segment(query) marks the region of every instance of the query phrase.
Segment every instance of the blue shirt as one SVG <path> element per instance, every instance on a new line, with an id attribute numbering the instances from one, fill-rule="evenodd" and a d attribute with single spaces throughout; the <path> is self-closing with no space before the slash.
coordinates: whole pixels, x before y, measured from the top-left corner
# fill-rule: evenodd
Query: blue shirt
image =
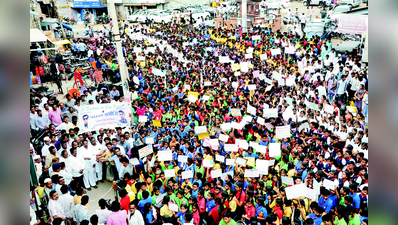
<path id="1" fill-rule="evenodd" d="M 152 197 L 150 196 L 146 199 L 142 199 L 140 202 L 139 200 L 138 207 L 141 207 L 141 212 L 143 212 L 143 209 L 146 203 L 148 203 L 152 204 Z"/>
<path id="2" fill-rule="evenodd" d="M 152 223 L 155 219 L 152 212 L 152 208 L 150 211 L 150 212 L 145 215 L 145 219 L 147 224 L 148 224 Z"/>
<path id="3" fill-rule="evenodd" d="M 113 161 L 114 163 L 115 161 L 115 165 L 118 172 L 119 172 L 122 165 L 122 164 L 119 159 L 117 155 L 114 154 L 109 158 L 109 162 Z"/>
<path id="4" fill-rule="evenodd" d="M 183 225 L 185 222 L 185 218 L 184 220 L 185 215 L 186 214 L 180 211 L 177 213 L 178 218 L 179 216 L 179 220 Z"/>
<path id="5" fill-rule="evenodd" d="M 267 211 L 265 207 L 263 206 L 258 206 L 257 204 L 256 209 L 256 216 L 258 217 L 261 212 L 263 212 L 263 218 L 267 218 Z"/>
<path id="6" fill-rule="evenodd" d="M 312 220 L 314 220 L 314 224 L 317 225 L 321 225 L 323 221 L 322 220 L 322 216 L 318 216 L 320 217 L 314 217 L 316 218 Z"/>
<path id="7" fill-rule="evenodd" d="M 348 195 L 351 196 L 353 199 L 353 206 L 357 209 L 361 208 L 360 207 L 360 198 L 358 194 L 359 193 L 356 193 Z"/>
<path id="8" fill-rule="evenodd" d="M 325 200 L 324 201 L 324 197 L 322 196 L 320 197 L 318 202 L 321 207 L 323 207 L 326 213 L 329 213 L 332 208 L 333 204 L 333 201 L 329 198 Z"/>
<path id="9" fill-rule="evenodd" d="M 213 202 L 215 201 L 214 200 L 208 201 L 206 204 L 207 213 L 208 213 L 217 205 Z"/>

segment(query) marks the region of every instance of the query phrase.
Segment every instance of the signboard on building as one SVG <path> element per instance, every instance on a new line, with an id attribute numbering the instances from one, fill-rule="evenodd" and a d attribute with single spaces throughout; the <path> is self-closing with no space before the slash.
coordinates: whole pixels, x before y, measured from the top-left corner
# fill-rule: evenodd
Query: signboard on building
<path id="1" fill-rule="evenodd" d="M 106 7 L 102 5 L 100 0 L 73 0 L 73 7 L 76 8 L 101 8 Z"/>

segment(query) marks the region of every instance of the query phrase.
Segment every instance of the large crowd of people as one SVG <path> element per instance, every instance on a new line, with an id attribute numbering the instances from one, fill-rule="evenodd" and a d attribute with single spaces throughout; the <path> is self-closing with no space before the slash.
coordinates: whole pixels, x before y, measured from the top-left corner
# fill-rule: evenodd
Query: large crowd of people
<path id="1" fill-rule="evenodd" d="M 31 105 L 30 123 L 33 137 L 42 134 L 44 145 L 40 149 L 30 146 L 39 185 L 30 187 L 31 224 L 129 224 L 133 225 L 154 224 L 268 224 L 313 224 L 368 225 L 368 74 L 359 54 L 336 54 L 330 39 L 322 40 L 316 36 L 310 39 L 293 31 L 284 33 L 261 26 L 251 26 L 246 33 L 239 27 L 211 27 L 165 24 L 146 29 L 142 27 L 130 27 L 122 39 L 123 51 L 128 69 L 130 93 L 123 93 L 119 86 L 110 87 L 110 91 L 100 85 L 93 88 L 88 87 L 79 95 L 66 95 L 66 99 L 48 99 L 42 95 L 36 105 Z M 77 119 L 79 107 L 91 104 L 125 102 L 127 96 L 131 101 L 131 126 L 81 133 Z M 116 83 L 120 81 L 120 72 L 114 43 L 104 38 L 73 40 L 73 45 L 85 43 L 92 68 L 103 71 L 103 79 Z M 89 196 L 91 189 L 111 180 L 117 183 L 118 201 L 98 200 L 99 208 L 93 215 L 89 211 Z M 153 152 L 142 158 L 138 151 L 149 144 Z M 278 130 L 285 127 L 288 134 L 283 136 Z M 140 116 L 146 116 L 148 122 L 140 122 Z M 294 194 L 300 185 L 302 193 Z M 75 55 L 81 54 L 76 47 Z"/>

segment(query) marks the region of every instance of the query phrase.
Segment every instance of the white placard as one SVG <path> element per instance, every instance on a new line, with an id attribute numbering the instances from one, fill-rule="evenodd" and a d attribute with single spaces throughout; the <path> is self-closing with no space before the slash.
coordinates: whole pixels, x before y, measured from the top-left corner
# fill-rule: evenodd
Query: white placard
<path id="1" fill-rule="evenodd" d="M 259 35 L 255 35 L 257 36 L 252 36 L 252 40 L 261 40 L 261 36 Z"/>
<path id="2" fill-rule="evenodd" d="M 285 184 L 290 185 L 294 185 L 294 181 L 293 178 L 289 177 L 281 176 L 282 183 Z"/>
<path id="3" fill-rule="evenodd" d="M 243 158 L 239 157 L 237 157 L 235 163 L 243 166 L 247 166 L 246 165 L 247 160 Z"/>
<path id="4" fill-rule="evenodd" d="M 195 128 L 195 134 L 207 133 L 208 131 L 206 127 L 207 126 L 195 126 L 194 130 Z"/>
<path id="5" fill-rule="evenodd" d="M 231 128 L 240 129 L 240 127 L 239 123 L 238 123 L 234 121 L 232 122 L 231 123 Z"/>
<path id="6" fill-rule="evenodd" d="M 257 142 L 253 141 L 249 141 L 249 146 L 254 148 L 255 150 L 259 144 Z"/>
<path id="7" fill-rule="evenodd" d="M 269 89 L 268 91 L 273 87 L 271 86 L 273 81 L 270 79 L 266 77 L 264 77 L 264 82 L 270 84 L 270 86 L 268 86 L 266 90 Z"/>
<path id="8" fill-rule="evenodd" d="M 256 115 L 256 108 L 248 104 L 247 107 L 247 112 L 253 115 Z M 253 118 L 250 118 L 250 122 L 251 120 Z"/>
<path id="9" fill-rule="evenodd" d="M 254 49 L 253 47 L 249 47 L 246 52 L 249 53 L 253 53 Z"/>
<path id="10" fill-rule="evenodd" d="M 281 155 L 281 143 L 270 143 L 269 146 L 269 157 L 280 157 Z"/>
<path id="11" fill-rule="evenodd" d="M 261 145 L 259 144 L 256 149 L 256 151 L 261 153 L 266 154 L 266 152 L 267 146 Z"/>
<path id="12" fill-rule="evenodd" d="M 231 123 L 222 123 L 224 124 L 220 124 L 220 126 L 223 131 L 227 131 L 227 130 L 231 129 Z"/>
<path id="13" fill-rule="evenodd" d="M 137 53 L 141 53 L 142 51 L 141 47 L 134 47 L 134 52 Z"/>
<path id="14" fill-rule="evenodd" d="M 240 76 L 241 74 L 241 72 L 239 71 L 237 71 L 235 72 L 234 73 L 235 76 Z"/>
<path id="15" fill-rule="evenodd" d="M 263 117 L 271 118 L 275 118 L 278 117 L 278 109 L 276 108 L 272 109 L 263 109 Z"/>
<path id="16" fill-rule="evenodd" d="M 267 58 L 267 54 L 261 54 L 260 57 L 261 60 L 266 60 Z"/>
<path id="17" fill-rule="evenodd" d="M 219 142 L 218 139 L 210 139 L 210 145 L 213 146 L 219 146 Z"/>
<path id="18" fill-rule="evenodd" d="M 260 73 L 262 74 L 259 74 L 258 78 L 261 80 L 264 80 L 266 78 L 264 73 Z"/>
<path id="19" fill-rule="evenodd" d="M 217 169 L 219 170 L 212 170 L 211 173 L 211 177 L 213 178 L 217 178 L 222 176 L 222 169 Z"/>
<path id="20" fill-rule="evenodd" d="M 259 172 L 259 174 L 268 175 L 269 163 L 268 165 L 269 161 L 268 160 L 264 160 L 258 159 L 256 161 L 256 168 Z"/>
<path id="21" fill-rule="evenodd" d="M 326 113 L 333 114 L 334 111 L 334 107 L 331 105 L 325 103 L 324 106 L 324 110 Z"/>
<path id="22" fill-rule="evenodd" d="M 324 179 L 323 181 L 323 185 L 321 185 L 330 190 L 334 190 L 335 188 L 336 183 L 334 183 L 334 182 L 327 179 Z"/>
<path id="23" fill-rule="evenodd" d="M 172 211 L 173 212 L 179 212 L 179 208 L 178 205 L 170 201 L 169 203 L 168 201 L 168 210 Z"/>
<path id="24" fill-rule="evenodd" d="M 218 139 L 224 142 L 227 142 L 229 137 L 227 135 L 221 134 L 220 135 Z"/>
<path id="25" fill-rule="evenodd" d="M 279 48 L 275 49 L 271 49 L 271 55 L 276 55 L 281 54 L 281 49 Z"/>
<path id="26" fill-rule="evenodd" d="M 164 174 L 166 178 L 175 177 L 175 169 L 167 169 L 169 170 L 164 170 Z"/>
<path id="27" fill-rule="evenodd" d="M 192 89 L 191 88 L 190 85 L 184 85 L 184 88 L 188 90 Z"/>
<path id="28" fill-rule="evenodd" d="M 240 65 L 241 71 L 244 72 L 248 72 L 249 68 L 248 66 L 248 62 L 241 62 Z"/>
<path id="29" fill-rule="evenodd" d="M 232 86 L 235 90 L 236 89 L 239 87 L 239 83 L 238 83 L 234 81 L 233 83 L 232 81 Z"/>
<path id="30" fill-rule="evenodd" d="M 166 150 L 162 151 L 158 151 L 158 161 L 170 161 L 174 158 L 172 156 L 172 151 L 170 150 Z"/>
<path id="31" fill-rule="evenodd" d="M 188 97 L 188 100 L 193 103 L 195 103 L 197 99 L 195 96 L 190 94 Z"/>
<path id="32" fill-rule="evenodd" d="M 225 156 L 220 155 L 216 154 L 215 156 L 215 160 L 220 162 L 224 162 L 225 160 Z"/>
<path id="33" fill-rule="evenodd" d="M 189 171 L 184 171 L 181 173 L 182 177 L 182 179 L 185 179 L 183 180 L 193 178 L 193 171 L 191 170 L 187 170 Z"/>
<path id="34" fill-rule="evenodd" d="M 265 125 L 265 119 L 261 117 L 258 117 L 257 119 L 257 123 L 261 125 Z"/>
<path id="35" fill-rule="evenodd" d="M 238 146 L 235 144 L 225 144 L 224 146 L 224 150 L 228 152 L 230 151 L 231 152 L 238 152 Z"/>
<path id="36" fill-rule="evenodd" d="M 133 158 L 129 159 L 129 162 L 133 165 L 139 165 L 140 163 L 138 159 L 136 158 Z"/>
<path id="37" fill-rule="evenodd" d="M 286 138 L 290 137 L 290 125 L 285 125 L 287 126 L 276 126 L 275 134 L 275 138 Z"/>
<path id="38" fill-rule="evenodd" d="M 246 55 L 245 53 L 245 58 L 248 59 L 252 59 L 253 58 L 253 54 L 251 53 L 247 53 Z M 242 68 L 242 66 L 240 67 Z M 242 70 L 242 71 L 243 71 L 244 70 Z"/>
<path id="39" fill-rule="evenodd" d="M 230 61 L 229 56 L 220 56 L 219 58 L 219 62 L 222 63 L 228 63 Z"/>
<path id="40" fill-rule="evenodd" d="M 147 122 L 148 120 L 147 116 L 141 116 L 143 115 L 139 116 L 139 122 Z"/>
<path id="41" fill-rule="evenodd" d="M 301 197 L 299 196 L 303 196 L 303 193 L 305 193 L 307 188 L 304 183 L 296 185 L 295 185 L 288 187 L 285 188 L 285 191 L 287 199 L 291 199 Z"/>
<path id="42" fill-rule="evenodd" d="M 259 177 L 259 171 L 256 169 L 246 169 L 244 173 L 244 177 L 249 177 L 254 178 Z"/>
<path id="43" fill-rule="evenodd" d="M 223 173 L 221 179 L 224 180 L 225 180 L 225 179 L 227 175 L 231 175 L 231 177 L 234 177 L 234 172 L 235 171 L 231 170 L 230 171 Z"/>
<path id="44" fill-rule="evenodd" d="M 143 56 L 137 56 L 137 61 L 145 61 L 145 57 Z"/>
<path id="45" fill-rule="evenodd" d="M 248 85 L 248 89 L 251 90 L 256 90 L 257 86 L 256 88 L 256 85 Z"/>
<path id="46" fill-rule="evenodd" d="M 210 96 L 205 95 L 202 97 L 204 101 L 208 101 L 210 98 Z"/>
<path id="47" fill-rule="evenodd" d="M 188 156 L 182 155 L 178 155 L 178 161 L 184 163 L 186 163 L 188 158 Z"/>
<path id="48" fill-rule="evenodd" d="M 149 52 L 154 53 L 155 51 L 155 47 L 147 47 L 147 52 Z"/>
<path id="49" fill-rule="evenodd" d="M 203 161 L 203 167 L 213 167 L 214 163 L 214 161 L 213 160 L 203 159 L 202 163 Z"/>
<path id="50" fill-rule="evenodd" d="M 235 166 L 235 159 L 226 159 L 226 165 L 230 166 L 229 165 Z"/>
<path id="51" fill-rule="evenodd" d="M 240 141 L 239 145 L 239 149 L 240 148 L 247 150 L 249 146 L 247 142 L 245 141 L 247 140 L 242 140 L 244 141 Z"/>
<path id="52" fill-rule="evenodd" d="M 289 47 L 285 47 L 285 53 L 290 54 L 295 54 L 295 47 L 293 46 Z"/>
<path id="53" fill-rule="evenodd" d="M 210 82 L 204 82 L 204 86 L 212 86 L 212 83 Z"/>
<path id="54" fill-rule="evenodd" d="M 146 137 L 145 140 L 146 144 L 154 144 L 154 138 L 152 137 Z"/>

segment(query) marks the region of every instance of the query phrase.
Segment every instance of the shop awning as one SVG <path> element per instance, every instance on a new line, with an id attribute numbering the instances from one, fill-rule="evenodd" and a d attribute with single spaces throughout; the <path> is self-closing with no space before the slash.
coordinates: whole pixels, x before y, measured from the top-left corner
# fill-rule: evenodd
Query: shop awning
<path id="1" fill-rule="evenodd" d="M 57 23 L 58 23 L 58 19 L 54 18 L 44 18 L 41 22 L 41 26 L 45 26 L 50 25 Z"/>
<path id="2" fill-rule="evenodd" d="M 78 28 L 64 23 L 62 23 L 63 27 L 66 28 L 70 30 L 76 29 Z"/>
<path id="3" fill-rule="evenodd" d="M 30 42 L 45 42 L 50 40 L 43 34 L 43 32 L 38 29 L 30 29 Z"/>

